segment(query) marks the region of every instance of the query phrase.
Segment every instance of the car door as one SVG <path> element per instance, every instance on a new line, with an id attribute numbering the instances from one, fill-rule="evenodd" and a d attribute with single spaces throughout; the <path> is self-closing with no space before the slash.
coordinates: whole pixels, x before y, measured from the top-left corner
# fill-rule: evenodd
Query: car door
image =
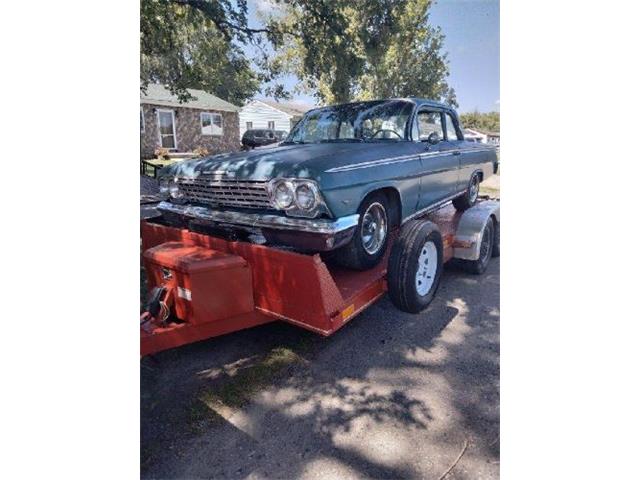
<path id="1" fill-rule="evenodd" d="M 456 179 L 455 183 L 451 192 L 452 195 L 465 189 L 470 178 L 470 173 L 468 177 L 463 171 L 466 164 L 470 159 L 462 133 L 455 115 L 448 111 L 443 111 L 444 134 L 445 138 L 444 143 L 448 151 L 452 153 L 458 164 Z"/>
<path id="2" fill-rule="evenodd" d="M 423 171 L 421 179 L 419 209 L 425 209 L 452 196 L 457 188 L 459 164 L 459 149 L 457 143 L 447 141 L 444 125 L 443 110 L 432 107 L 422 107 L 416 115 L 416 125 L 417 137 L 420 143 L 420 155 Z"/>
<path id="3" fill-rule="evenodd" d="M 468 187 L 472 174 L 479 170 L 483 170 L 483 166 L 486 162 L 486 148 L 481 144 L 465 141 L 462 134 L 457 117 L 450 112 L 443 112 L 445 127 L 445 134 L 447 143 L 450 149 L 454 152 L 459 163 L 458 175 L 454 193 L 462 192 Z"/>

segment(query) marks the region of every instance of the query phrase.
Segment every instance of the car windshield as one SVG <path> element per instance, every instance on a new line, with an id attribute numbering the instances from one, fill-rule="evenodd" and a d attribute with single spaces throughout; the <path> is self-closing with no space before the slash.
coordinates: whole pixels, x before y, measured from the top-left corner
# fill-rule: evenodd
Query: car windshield
<path id="1" fill-rule="evenodd" d="M 362 102 L 332 106 L 318 109 L 308 112 L 294 128 L 284 143 L 310 143 L 350 141 L 385 140 L 397 141 L 406 139 L 407 124 L 411 115 L 413 104 L 407 101 L 399 100 Z"/>

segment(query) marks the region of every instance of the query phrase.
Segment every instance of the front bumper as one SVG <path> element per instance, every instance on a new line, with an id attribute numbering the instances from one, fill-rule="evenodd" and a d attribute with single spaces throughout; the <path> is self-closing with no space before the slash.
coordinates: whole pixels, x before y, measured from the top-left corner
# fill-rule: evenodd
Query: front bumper
<path id="1" fill-rule="evenodd" d="M 305 250 L 322 251 L 332 250 L 346 244 L 351 240 L 359 219 L 359 214 L 350 215 L 333 220 L 327 219 L 318 219 L 296 218 L 267 214 L 237 212 L 233 211 L 215 210 L 209 208 L 187 205 L 180 205 L 162 201 L 157 207 L 159 212 L 181 217 L 186 220 L 193 220 L 212 226 L 229 226 L 250 231 L 260 230 L 268 242 L 283 244 Z"/>

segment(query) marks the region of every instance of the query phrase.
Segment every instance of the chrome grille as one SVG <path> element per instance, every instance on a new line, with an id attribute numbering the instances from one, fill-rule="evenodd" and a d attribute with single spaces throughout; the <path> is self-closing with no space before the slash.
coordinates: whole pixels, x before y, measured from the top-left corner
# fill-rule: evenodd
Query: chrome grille
<path id="1" fill-rule="evenodd" d="M 197 178 L 185 178 L 177 180 L 181 190 L 185 193 L 185 198 L 189 201 L 213 205 L 252 208 L 271 208 L 265 182 L 261 181 L 250 181 L 220 180 L 200 176 Z"/>

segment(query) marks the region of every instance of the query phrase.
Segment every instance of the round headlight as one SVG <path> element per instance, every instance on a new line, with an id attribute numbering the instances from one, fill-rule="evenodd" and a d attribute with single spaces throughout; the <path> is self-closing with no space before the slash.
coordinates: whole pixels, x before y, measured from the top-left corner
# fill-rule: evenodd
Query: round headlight
<path id="1" fill-rule="evenodd" d="M 312 209 L 315 205 L 316 200 L 315 195 L 313 191 L 309 185 L 305 184 L 302 184 L 297 187 L 296 192 L 296 203 L 298 207 L 304 210 L 308 210 Z"/>
<path id="2" fill-rule="evenodd" d="M 171 182 L 169 185 L 169 193 L 172 198 L 177 199 L 181 197 L 183 195 L 179 188 L 179 185 L 175 182 Z"/>
<path id="3" fill-rule="evenodd" d="M 293 192 L 289 186 L 286 182 L 279 182 L 275 188 L 274 193 L 274 199 L 277 207 L 282 209 L 287 208 L 293 203 Z"/>

